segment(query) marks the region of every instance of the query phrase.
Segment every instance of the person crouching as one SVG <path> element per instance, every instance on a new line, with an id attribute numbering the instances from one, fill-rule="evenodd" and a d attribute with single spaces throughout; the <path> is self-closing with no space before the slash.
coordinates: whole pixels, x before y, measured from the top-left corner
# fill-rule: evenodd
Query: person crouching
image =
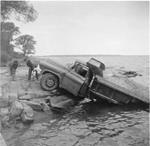
<path id="1" fill-rule="evenodd" d="M 31 80 L 32 75 L 34 77 L 38 80 L 39 79 L 39 75 L 41 71 L 39 64 L 34 64 L 31 60 L 27 60 L 27 62 L 26 63 L 29 68 L 28 73 L 28 80 Z"/>
<path id="2" fill-rule="evenodd" d="M 36 69 L 36 65 L 30 60 L 26 60 L 28 61 L 26 63 L 29 68 L 28 73 L 28 80 L 31 80 L 32 73 L 34 70 L 35 67 Z M 35 75 L 37 80 L 38 80 L 38 75 L 36 71 L 35 70 Z"/>

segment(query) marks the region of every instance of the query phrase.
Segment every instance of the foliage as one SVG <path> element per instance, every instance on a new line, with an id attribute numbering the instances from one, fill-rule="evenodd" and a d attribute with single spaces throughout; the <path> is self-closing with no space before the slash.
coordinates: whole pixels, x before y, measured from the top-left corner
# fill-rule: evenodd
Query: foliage
<path id="1" fill-rule="evenodd" d="M 37 17 L 38 12 L 37 14 L 37 12 L 29 2 L 25 1 L 1 1 L 1 16 L 3 20 L 7 20 L 10 19 L 12 13 L 13 15 L 14 13 L 14 17 L 15 16 L 17 20 L 22 20 L 22 19 L 26 21 L 27 22 L 34 21 Z"/>
<path id="2" fill-rule="evenodd" d="M 15 39 L 15 44 L 20 50 L 21 48 L 22 53 L 23 51 L 24 56 L 28 55 L 29 54 L 34 54 L 35 53 L 35 49 L 34 45 L 36 44 L 36 41 L 35 41 L 33 36 L 29 35 L 23 35 L 19 36 L 19 37 Z"/>
<path id="3" fill-rule="evenodd" d="M 14 36 L 20 34 L 19 27 L 15 26 L 16 25 L 12 22 L 8 22 L 8 20 L 15 17 L 16 19 L 17 20 L 27 22 L 31 22 L 35 20 L 37 18 L 38 14 L 36 10 L 34 8 L 29 2 L 25 1 L 8 1 L 2 0 L 1 3 L 1 17 L 3 22 L 1 22 L 1 60 L 0 60 L 1 65 L 4 64 L 6 64 L 11 58 L 16 57 L 22 57 L 22 54 L 20 54 L 14 51 L 14 47 L 16 47 L 12 43 L 14 40 Z M 28 49 L 27 53 L 34 52 L 35 52 L 35 49 L 33 44 L 35 44 L 35 41 L 31 41 L 29 42 L 33 45 L 28 45 L 24 48 L 28 48 L 27 51 Z M 29 46 L 30 46 L 30 48 L 26 47 Z M 25 51 L 24 53 L 26 53 Z M 30 50 L 32 51 L 29 51 Z"/>
<path id="4" fill-rule="evenodd" d="M 14 51 L 14 45 L 12 44 L 11 43 L 13 39 L 13 35 L 14 36 L 20 33 L 19 28 L 20 27 L 14 26 L 16 25 L 12 22 L 1 22 L 1 61 L 3 62 L 7 62 L 7 59 L 8 61 L 11 57 Z"/>

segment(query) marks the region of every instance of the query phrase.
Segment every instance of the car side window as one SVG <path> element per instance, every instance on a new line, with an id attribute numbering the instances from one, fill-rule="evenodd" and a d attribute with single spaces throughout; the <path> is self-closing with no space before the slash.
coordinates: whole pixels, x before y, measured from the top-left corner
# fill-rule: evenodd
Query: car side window
<path id="1" fill-rule="evenodd" d="M 88 72 L 88 68 L 79 64 L 79 65 L 76 66 L 75 71 L 75 72 L 85 78 Z"/>

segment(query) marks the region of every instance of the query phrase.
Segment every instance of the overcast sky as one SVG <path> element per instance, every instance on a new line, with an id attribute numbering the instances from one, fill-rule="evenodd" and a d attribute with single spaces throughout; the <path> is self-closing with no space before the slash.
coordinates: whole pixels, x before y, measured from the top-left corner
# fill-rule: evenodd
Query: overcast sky
<path id="1" fill-rule="evenodd" d="M 23 34 L 32 34 L 37 42 L 36 49 L 36 55 L 88 55 L 93 54 L 97 55 L 106 54 L 134 55 L 144 55 L 148 54 L 148 12 L 149 14 L 148 6 L 148 2 L 133 2 L 129 1 L 123 2 L 117 2 L 113 1 L 109 2 L 98 1 L 94 2 L 81 2 L 73 1 L 75 2 L 41 1 L 37 1 L 35 2 L 31 2 L 36 10 L 38 11 L 39 15 L 36 21 L 32 23 L 25 23 L 27 24 L 17 22 L 16 25 L 20 26 L 20 29 Z"/>

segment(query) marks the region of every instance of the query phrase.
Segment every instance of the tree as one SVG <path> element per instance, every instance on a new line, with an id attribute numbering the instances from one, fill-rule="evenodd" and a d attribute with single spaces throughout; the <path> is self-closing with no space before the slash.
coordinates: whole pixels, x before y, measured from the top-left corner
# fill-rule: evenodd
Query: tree
<path id="1" fill-rule="evenodd" d="M 7 62 L 12 55 L 14 51 L 14 46 L 10 43 L 13 41 L 13 37 L 18 34 L 20 33 L 19 28 L 20 27 L 14 26 L 16 25 L 12 22 L 1 22 L 1 61 L 3 62 Z"/>
<path id="2" fill-rule="evenodd" d="M 13 51 L 12 48 L 13 50 L 13 45 L 11 44 L 11 40 L 12 41 L 14 36 L 20 33 L 19 28 L 20 27 L 14 26 L 16 25 L 12 22 L 1 22 L 1 50 L 7 52 L 5 53 L 9 53 Z"/>
<path id="3" fill-rule="evenodd" d="M 27 22 L 31 22 L 35 20 L 37 18 L 38 14 L 37 12 L 29 2 L 25 1 L 6 1 L 2 0 L 1 3 L 1 17 L 3 22 L 1 22 L 1 63 L 6 63 L 9 59 L 10 57 L 10 59 L 14 56 L 11 56 L 15 53 L 14 50 L 14 45 L 10 43 L 13 41 L 13 37 L 18 34 L 20 33 L 19 30 L 19 28 L 15 26 L 16 25 L 12 22 L 8 22 L 5 20 L 9 20 L 12 16 L 15 16 L 16 20 Z M 34 50 L 33 48 L 32 50 Z"/>
<path id="4" fill-rule="evenodd" d="M 22 19 L 26 21 L 27 22 L 34 21 L 37 17 L 38 12 L 37 14 L 37 12 L 29 2 L 25 1 L 1 1 L 1 16 L 3 20 L 7 20 L 10 19 L 12 13 L 13 15 L 14 13 L 14 17 L 15 16 L 17 20 L 21 20 Z"/>
<path id="5" fill-rule="evenodd" d="M 19 37 L 15 39 L 15 43 L 16 47 L 17 47 L 22 51 L 24 56 L 28 55 L 29 54 L 34 54 L 35 53 L 35 49 L 34 45 L 36 44 L 36 41 L 35 41 L 33 36 L 29 35 L 23 35 L 19 36 Z"/>

